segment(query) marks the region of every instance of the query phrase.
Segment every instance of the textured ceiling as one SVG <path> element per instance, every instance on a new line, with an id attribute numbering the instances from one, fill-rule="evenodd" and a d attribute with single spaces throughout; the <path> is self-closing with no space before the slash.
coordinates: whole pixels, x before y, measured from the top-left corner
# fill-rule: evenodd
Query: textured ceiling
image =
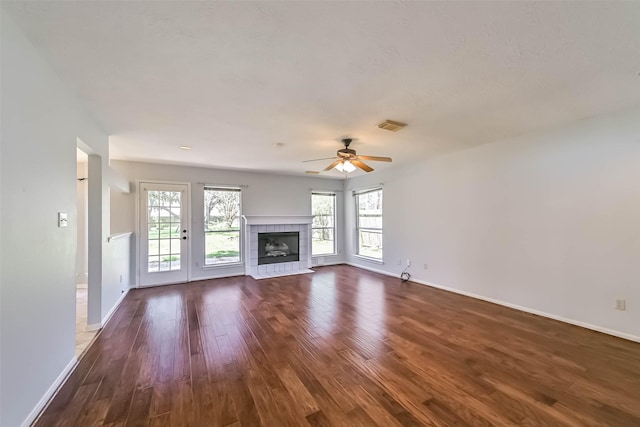
<path id="1" fill-rule="evenodd" d="M 370 163 L 377 170 L 423 157 L 533 131 L 640 104 L 640 2 L 109 2 L 3 2 L 2 4 L 111 137 L 112 158 L 294 173 L 322 169 L 328 162 L 305 163 L 301 160 L 332 156 L 339 147 L 338 139 L 346 135 L 357 138 L 352 147 L 362 154 L 394 157 L 394 164 Z M 410 123 L 404 131 L 394 133 L 377 129 L 375 124 L 386 118 Z M 179 150 L 181 144 L 193 147 L 192 151 Z"/>

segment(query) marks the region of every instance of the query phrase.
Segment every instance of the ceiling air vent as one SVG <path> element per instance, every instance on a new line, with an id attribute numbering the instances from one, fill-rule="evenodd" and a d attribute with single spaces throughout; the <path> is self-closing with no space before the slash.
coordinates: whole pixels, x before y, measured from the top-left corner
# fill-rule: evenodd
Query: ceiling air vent
<path id="1" fill-rule="evenodd" d="M 391 120 L 384 120 L 384 121 L 378 124 L 378 128 L 391 131 L 396 132 L 407 126 L 407 124 L 402 122 Z"/>

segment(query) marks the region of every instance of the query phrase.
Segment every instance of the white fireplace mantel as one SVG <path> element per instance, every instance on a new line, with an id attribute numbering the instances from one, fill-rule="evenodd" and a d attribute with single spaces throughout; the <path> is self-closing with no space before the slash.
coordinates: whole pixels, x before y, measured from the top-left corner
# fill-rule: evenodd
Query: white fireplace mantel
<path id="1" fill-rule="evenodd" d="M 295 224 L 311 224 L 313 219 L 313 215 L 259 215 L 247 216 L 243 215 L 246 225 L 272 225 Z"/>

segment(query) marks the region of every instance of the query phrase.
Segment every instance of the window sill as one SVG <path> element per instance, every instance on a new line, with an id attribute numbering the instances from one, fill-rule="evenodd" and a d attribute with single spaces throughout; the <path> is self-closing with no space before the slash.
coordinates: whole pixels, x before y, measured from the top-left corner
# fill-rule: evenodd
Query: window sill
<path id="1" fill-rule="evenodd" d="M 231 263 L 211 264 L 201 266 L 202 270 L 214 270 L 223 268 L 244 267 L 244 262 L 233 262 L 235 263 Z"/>
<path id="2" fill-rule="evenodd" d="M 356 254 L 353 254 L 352 256 L 357 259 L 366 261 L 377 264 L 382 265 L 384 265 L 384 261 L 382 259 L 378 259 L 364 256 Z"/>

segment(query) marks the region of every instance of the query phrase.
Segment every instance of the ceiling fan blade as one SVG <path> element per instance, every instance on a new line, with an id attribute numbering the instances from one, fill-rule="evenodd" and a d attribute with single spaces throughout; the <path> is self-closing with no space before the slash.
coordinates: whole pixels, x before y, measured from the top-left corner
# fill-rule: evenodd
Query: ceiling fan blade
<path id="1" fill-rule="evenodd" d="M 313 159 L 309 160 L 305 160 L 302 162 L 309 162 L 325 160 L 335 159 L 338 157 L 334 156 L 333 157 L 325 158 Z"/>
<path id="2" fill-rule="evenodd" d="M 359 155 L 358 157 L 359 159 L 375 161 L 390 162 L 392 162 L 392 159 L 389 157 L 368 156 L 364 155 Z"/>
<path id="3" fill-rule="evenodd" d="M 335 161 L 334 162 L 324 169 L 324 171 L 328 171 L 334 168 L 343 161 L 340 159 L 339 159 Z"/>
<path id="4" fill-rule="evenodd" d="M 374 169 L 362 162 L 358 160 L 351 160 L 350 162 L 355 166 L 361 169 L 366 172 L 370 172 L 374 170 Z"/>

